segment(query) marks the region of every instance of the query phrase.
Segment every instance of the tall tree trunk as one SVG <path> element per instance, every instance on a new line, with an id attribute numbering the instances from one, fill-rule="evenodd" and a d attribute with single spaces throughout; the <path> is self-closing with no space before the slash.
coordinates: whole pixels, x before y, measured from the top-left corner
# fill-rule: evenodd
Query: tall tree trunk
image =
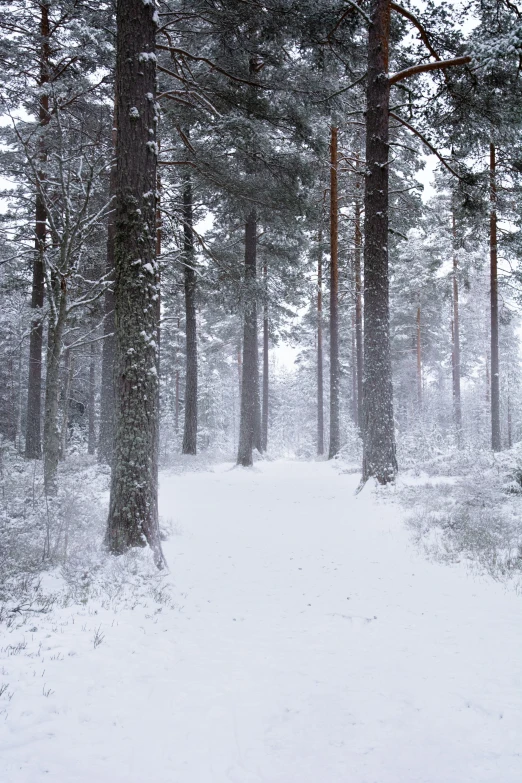
<path id="1" fill-rule="evenodd" d="M 186 314 L 186 364 L 184 432 L 182 448 L 182 454 L 195 455 L 197 450 L 197 419 L 198 415 L 197 402 L 198 389 L 197 382 L 197 334 L 196 311 L 196 295 L 197 277 L 194 265 L 195 263 L 193 225 L 192 187 L 190 174 L 185 174 L 183 190 L 184 270 L 185 310 Z"/>
<path id="2" fill-rule="evenodd" d="M 42 312 L 45 296 L 45 287 L 44 256 L 47 228 L 47 218 L 44 200 L 41 193 L 37 192 L 35 206 L 35 251 L 32 274 L 32 288 L 31 307 L 34 312 L 31 324 L 29 348 L 29 365 L 25 457 L 30 458 L 40 458 L 42 450 L 41 429 L 42 367 L 43 329 Z M 49 99 L 46 88 L 50 77 L 50 40 L 49 3 L 44 2 L 40 3 L 40 26 L 41 40 L 39 86 L 41 90 L 38 115 L 40 128 L 39 151 L 39 165 L 38 178 L 43 185 L 47 177 L 45 167 L 47 160 L 46 144 L 43 135 L 50 120 Z"/>
<path id="3" fill-rule="evenodd" d="M 65 461 L 67 447 L 70 399 L 74 368 L 74 358 L 70 349 L 66 348 L 64 357 L 65 371 L 65 382 L 63 392 L 62 417 L 62 421 L 60 437 L 60 459 Z"/>
<path id="4" fill-rule="evenodd" d="M 452 328 L 453 342 L 452 363 L 454 412 L 457 441 L 457 446 L 462 447 L 462 419 L 461 396 L 461 376 L 460 341 L 459 312 L 458 264 L 458 259 L 456 243 L 456 224 L 455 215 L 453 212 L 452 219 L 453 249 L 453 315 Z"/>
<path id="5" fill-rule="evenodd" d="M 324 392 L 323 369 L 323 304 L 322 300 L 323 292 L 323 269 L 322 260 L 323 252 L 322 243 L 323 239 L 322 230 L 322 224 L 320 224 L 318 235 L 317 288 L 317 454 L 321 457 L 324 453 Z"/>
<path id="6" fill-rule="evenodd" d="M 178 433 L 179 431 L 179 371 L 180 370 L 176 369 L 175 378 L 175 432 Z"/>
<path id="7" fill-rule="evenodd" d="M 237 350 L 237 359 L 238 381 L 238 388 L 239 398 L 241 398 L 242 380 L 242 342 L 240 338 L 239 340 Z"/>
<path id="8" fill-rule="evenodd" d="M 268 308 L 268 293 L 267 264 L 265 263 L 263 268 L 264 288 L 263 323 L 263 364 L 262 387 L 262 421 L 261 450 L 266 453 L 268 442 L 268 436 L 269 390 L 269 331 Z"/>
<path id="9" fill-rule="evenodd" d="M 422 382 L 422 356 L 421 333 L 421 308 L 419 304 L 417 308 L 416 325 L 416 367 L 417 389 L 417 399 L 419 411 L 422 409 L 422 399 L 423 395 Z"/>
<path id="10" fill-rule="evenodd" d="M 97 357 L 96 344 L 93 342 L 90 347 L 89 382 L 88 413 L 88 455 L 94 455 L 96 451 L 96 412 L 95 408 L 96 386 L 96 361 Z"/>
<path id="11" fill-rule="evenodd" d="M 509 391 L 508 389 L 507 404 L 507 444 L 508 448 L 511 448 L 513 444 L 512 441 L 512 421 L 511 404 L 511 400 Z"/>
<path id="12" fill-rule="evenodd" d="M 352 382 L 352 416 L 355 427 L 358 428 L 359 424 L 358 417 L 358 404 L 357 381 L 357 371 L 356 348 L 356 322 L 355 313 L 353 313 L 352 318 L 351 340 L 352 344 L 351 346 Z"/>
<path id="13" fill-rule="evenodd" d="M 113 200 L 108 219 L 106 253 L 106 273 L 112 281 L 111 287 L 106 289 L 104 300 L 104 338 L 103 342 L 100 399 L 100 415 L 98 449 L 98 458 L 101 463 L 112 464 L 112 457 L 114 430 L 115 378 L 115 321 L 114 310 L 115 306 L 114 291 L 114 270 L 115 264 L 114 253 L 115 231 L 115 204 Z M 117 112 L 115 100 L 112 135 L 113 155 L 113 162 L 110 175 L 110 197 L 115 200 L 117 186 L 116 177 Z"/>
<path id="14" fill-rule="evenodd" d="M 360 186 L 359 176 L 357 175 L 356 187 L 357 187 L 355 206 L 355 234 L 354 238 L 355 242 L 354 259 L 355 283 L 355 330 L 356 352 L 357 384 L 357 419 L 359 429 L 362 433 L 363 419 L 363 320 L 361 266 L 362 241 L 361 222 L 361 204 L 358 193 Z"/>
<path id="15" fill-rule="evenodd" d="M 241 393 L 240 427 L 237 464 L 247 467 L 253 465 L 253 449 L 255 445 L 257 411 L 259 407 L 259 382 L 255 380 L 258 373 L 257 319 L 256 283 L 257 219 L 255 208 L 247 216 L 245 231 L 245 293 Z"/>
<path id="16" fill-rule="evenodd" d="M 177 435 L 179 432 L 179 423 L 180 401 L 180 382 L 179 359 L 179 353 L 180 317 L 178 316 L 177 320 L 176 343 L 176 361 L 175 384 L 175 431 Z"/>
<path id="17" fill-rule="evenodd" d="M 490 302 L 491 324 L 491 446 L 493 451 L 501 451 L 500 404 L 499 359 L 499 332 L 498 309 L 498 273 L 497 250 L 497 197 L 496 174 L 496 154 L 495 145 L 491 143 L 490 148 Z"/>
<path id="18" fill-rule="evenodd" d="M 49 295 L 54 297 L 54 314 L 50 314 L 49 322 L 45 395 L 43 443 L 44 483 L 46 494 L 51 495 L 55 494 L 57 487 L 56 483 L 61 444 L 59 422 L 60 368 L 63 346 L 63 338 L 67 317 L 67 296 L 66 279 L 54 277 L 52 282 L 53 290 Z"/>
<path id="19" fill-rule="evenodd" d="M 331 131 L 330 156 L 330 428 L 329 459 L 333 458 L 339 453 L 340 447 L 340 375 L 339 352 L 338 299 L 338 143 L 337 139 L 338 129 L 332 126 Z"/>
<path id="20" fill-rule="evenodd" d="M 388 161 L 389 102 L 388 55 L 390 20 L 390 0 L 372 0 L 371 11 L 372 24 L 369 29 L 366 124 L 366 163 L 364 233 L 365 237 L 364 252 L 364 443 L 362 481 L 374 476 L 379 483 L 385 484 L 394 480 L 397 470 L 393 407 L 393 395 L 389 330 L 388 224 Z"/>
<path id="21" fill-rule="evenodd" d="M 156 107 L 155 6 L 142 0 L 117 0 L 116 95 L 118 115 L 116 213 L 115 222 L 115 257 L 116 395 L 110 505 L 105 543 L 113 554 L 120 554 L 132 547 L 151 546 L 158 568 L 164 564 L 159 533 L 157 497 L 159 403 L 157 361 L 157 325 L 158 272 L 155 254 L 157 158 L 155 132 L 157 120 Z"/>

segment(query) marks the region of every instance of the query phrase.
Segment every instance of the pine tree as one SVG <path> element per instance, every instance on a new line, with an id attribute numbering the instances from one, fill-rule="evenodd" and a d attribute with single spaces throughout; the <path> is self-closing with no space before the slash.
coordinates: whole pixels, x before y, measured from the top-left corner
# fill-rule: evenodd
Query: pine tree
<path id="1" fill-rule="evenodd" d="M 106 537 L 107 546 L 112 553 L 121 554 L 131 547 L 151 546 L 158 568 L 164 564 L 159 534 L 157 495 L 158 447 L 158 361 L 157 324 L 158 274 L 155 254 L 156 246 L 157 126 L 155 37 L 157 18 L 154 6 L 141 0 L 117 0 L 116 102 L 118 107 L 115 243 L 116 399 L 110 506 Z"/>

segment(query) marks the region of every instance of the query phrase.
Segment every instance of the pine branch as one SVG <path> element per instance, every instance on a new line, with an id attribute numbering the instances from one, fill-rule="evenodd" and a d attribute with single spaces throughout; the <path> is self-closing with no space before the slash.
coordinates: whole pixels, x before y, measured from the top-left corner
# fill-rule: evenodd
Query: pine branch
<path id="1" fill-rule="evenodd" d="M 194 55 L 189 52 L 178 47 L 168 46 L 157 44 L 156 47 L 158 50 L 167 51 L 174 55 L 178 55 L 181 57 L 186 58 L 195 62 L 200 62 L 204 63 L 217 72 L 225 76 L 232 81 L 242 84 L 255 87 L 266 90 L 271 90 L 272 88 L 266 85 L 236 76 L 225 70 L 207 58 Z"/>
<path id="2" fill-rule="evenodd" d="M 409 130 L 421 140 L 448 170 L 451 174 L 455 176 L 461 181 L 465 181 L 465 178 L 458 174 L 446 161 L 443 157 L 436 149 L 426 138 L 423 134 L 411 125 L 404 119 L 392 112 L 390 112 L 390 116 Z"/>
<path id="3" fill-rule="evenodd" d="M 389 81 L 390 85 L 395 84 L 411 76 L 421 73 L 441 69 L 443 70 L 453 66 L 464 65 L 470 62 L 472 58 L 468 55 L 448 60 L 440 60 L 433 62 L 412 66 L 390 76 Z"/>
<path id="4" fill-rule="evenodd" d="M 420 34 L 421 39 L 430 53 L 437 61 L 442 60 L 430 43 L 428 34 L 421 22 L 407 9 L 394 2 L 390 2 L 390 8 L 394 10 L 406 18 L 416 27 Z"/>

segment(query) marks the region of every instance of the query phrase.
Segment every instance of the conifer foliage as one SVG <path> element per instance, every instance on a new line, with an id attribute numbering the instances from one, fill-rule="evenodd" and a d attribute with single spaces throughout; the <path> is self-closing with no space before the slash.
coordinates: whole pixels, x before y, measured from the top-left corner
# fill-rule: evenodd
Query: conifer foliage
<path id="1" fill-rule="evenodd" d="M 284 0 L 210 3 L 204 0 L 118 0 L 116 4 L 78 0 L 11 0 L 0 14 L 0 207 L 0 446 L 42 472 L 46 501 L 57 502 L 64 461 L 79 453 L 112 476 L 105 544 L 114 555 L 149 545 L 159 568 L 163 566 L 157 500 L 158 468 L 174 461 L 224 457 L 245 468 L 276 454 L 358 462 L 363 482 L 393 483 L 401 464 L 425 458 L 432 450 L 509 449 L 522 435 L 518 334 L 522 276 L 519 264 L 522 167 L 520 69 L 522 19 L 515 4 L 502 0 L 472 3 L 452 11 L 438 1 L 421 8 L 385 0 Z"/>

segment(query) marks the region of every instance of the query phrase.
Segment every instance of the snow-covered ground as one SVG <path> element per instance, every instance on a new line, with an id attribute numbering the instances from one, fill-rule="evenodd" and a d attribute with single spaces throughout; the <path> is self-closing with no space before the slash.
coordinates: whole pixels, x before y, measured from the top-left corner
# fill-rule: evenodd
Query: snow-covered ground
<path id="1" fill-rule="evenodd" d="M 248 783 L 519 783 L 522 778 L 522 598 L 485 578 L 471 577 L 464 565 L 445 566 L 427 562 L 412 546 L 398 506 L 367 489 L 355 497 L 358 476 L 339 473 L 330 463 L 265 462 L 253 470 L 229 469 L 162 476 L 161 515 L 173 520 L 174 533 L 165 544 L 174 605 L 139 605 L 116 612 L 93 602 L 36 616 L 17 629 L 2 633 L 0 644 L 0 717 L 0 782 L 5 783 Z"/>

